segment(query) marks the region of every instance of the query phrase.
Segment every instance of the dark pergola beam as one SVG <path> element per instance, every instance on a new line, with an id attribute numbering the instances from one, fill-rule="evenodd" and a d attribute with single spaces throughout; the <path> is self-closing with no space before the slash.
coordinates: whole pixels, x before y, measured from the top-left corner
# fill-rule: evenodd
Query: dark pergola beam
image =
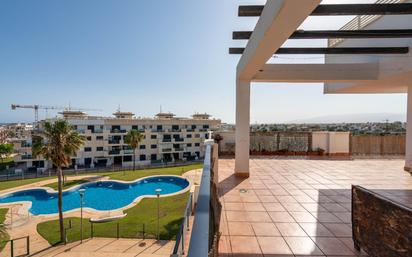
<path id="1" fill-rule="evenodd" d="M 344 15 L 399 15 L 412 14 L 412 3 L 401 3 L 397 4 L 330 4 L 320 5 L 312 12 L 311 16 L 321 16 Z M 260 16 L 264 7 L 263 5 L 249 5 L 247 6 L 239 6 L 238 12 L 238 16 L 243 17 L 253 17 Z"/>
<path id="2" fill-rule="evenodd" d="M 299 30 L 295 32 L 291 35 L 289 39 L 315 39 L 338 38 L 412 38 L 412 29 L 402 29 L 400 30 L 313 30 L 309 31 Z M 235 40 L 249 39 L 253 31 L 234 31 L 232 37 Z"/>
<path id="3" fill-rule="evenodd" d="M 408 47 L 347 47 L 341 48 L 335 47 L 337 48 L 281 48 L 274 54 L 406 54 L 410 51 Z M 244 48 L 229 48 L 229 54 L 243 54 Z"/>

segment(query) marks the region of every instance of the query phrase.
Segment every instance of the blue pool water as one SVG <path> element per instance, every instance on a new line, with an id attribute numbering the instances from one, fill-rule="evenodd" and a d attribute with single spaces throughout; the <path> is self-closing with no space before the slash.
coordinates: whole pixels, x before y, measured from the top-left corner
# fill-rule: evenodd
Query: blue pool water
<path id="1" fill-rule="evenodd" d="M 106 181 L 89 183 L 72 190 L 63 193 L 63 211 L 68 211 L 73 209 L 80 208 L 80 198 L 79 189 L 85 189 L 83 206 L 103 211 L 117 209 L 128 205 L 134 201 L 137 197 L 141 196 L 156 195 L 155 190 L 159 188 L 162 189 L 161 195 L 173 193 L 177 192 L 187 187 L 189 183 L 186 179 L 177 177 L 167 176 L 157 176 L 148 178 L 134 182 L 128 183 L 120 183 L 113 181 Z M 32 206 L 29 211 L 34 215 L 45 214 L 53 214 L 58 212 L 57 203 L 57 193 L 49 193 L 44 189 L 30 189 L 20 191 L 5 195 L 0 197 L 0 203 L 8 203 L 22 201 L 32 201 Z"/>

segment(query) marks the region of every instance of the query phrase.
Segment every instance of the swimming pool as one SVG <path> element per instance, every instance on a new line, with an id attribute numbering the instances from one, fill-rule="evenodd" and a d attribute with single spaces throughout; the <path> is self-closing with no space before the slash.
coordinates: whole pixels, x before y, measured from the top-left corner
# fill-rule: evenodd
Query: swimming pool
<path id="1" fill-rule="evenodd" d="M 156 176 L 154 177 L 149 177 L 128 183 L 124 182 L 108 181 L 90 182 L 67 191 L 63 191 L 63 211 L 69 211 L 75 209 L 80 208 L 80 198 L 79 189 L 85 189 L 83 207 L 90 208 L 100 211 L 104 211 L 118 209 L 128 205 L 141 196 L 156 196 L 155 190 L 159 188 L 163 191 L 159 194 L 163 195 L 175 193 L 181 191 L 189 186 L 189 181 L 181 177 L 173 176 Z M 48 214 L 54 214 L 58 212 L 57 201 L 57 192 L 52 192 L 48 191 L 44 188 L 38 188 L 19 191 L 0 196 L 0 204 L 5 203 L 10 203 L 24 201 L 30 201 L 32 204 L 29 210 L 33 215 Z"/>

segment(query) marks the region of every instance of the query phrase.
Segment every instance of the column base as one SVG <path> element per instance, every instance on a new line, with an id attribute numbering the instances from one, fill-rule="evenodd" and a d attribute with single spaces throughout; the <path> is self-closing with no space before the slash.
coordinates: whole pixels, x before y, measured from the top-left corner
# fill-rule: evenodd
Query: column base
<path id="1" fill-rule="evenodd" d="M 249 172 L 235 172 L 235 176 L 239 178 L 249 178 L 250 175 Z"/>

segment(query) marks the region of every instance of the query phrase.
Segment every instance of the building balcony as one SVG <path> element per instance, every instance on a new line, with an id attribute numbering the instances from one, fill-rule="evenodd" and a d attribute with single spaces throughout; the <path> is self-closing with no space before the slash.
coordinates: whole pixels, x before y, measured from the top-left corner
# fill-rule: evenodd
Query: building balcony
<path id="1" fill-rule="evenodd" d="M 133 149 L 125 149 L 127 150 L 123 150 L 123 154 L 133 154 L 133 152 L 134 154 Z"/>
<path id="2" fill-rule="evenodd" d="M 33 156 L 30 154 L 23 154 L 25 155 L 21 155 L 21 159 L 24 160 L 28 160 L 33 159 Z"/>
<path id="3" fill-rule="evenodd" d="M 120 144 L 121 140 L 108 140 L 108 143 L 111 144 Z"/>
<path id="4" fill-rule="evenodd" d="M 163 138 L 162 141 L 163 142 L 172 142 L 172 141 L 171 137 L 170 139 Z"/>
<path id="5" fill-rule="evenodd" d="M 109 150 L 109 155 L 119 155 L 121 152 L 121 150 L 116 150 L 118 149 L 114 150 Z"/>
<path id="6" fill-rule="evenodd" d="M 123 129 L 118 130 L 120 129 L 113 129 L 109 131 L 111 132 L 109 133 L 116 134 L 122 134 L 127 133 L 127 131 Z"/>

